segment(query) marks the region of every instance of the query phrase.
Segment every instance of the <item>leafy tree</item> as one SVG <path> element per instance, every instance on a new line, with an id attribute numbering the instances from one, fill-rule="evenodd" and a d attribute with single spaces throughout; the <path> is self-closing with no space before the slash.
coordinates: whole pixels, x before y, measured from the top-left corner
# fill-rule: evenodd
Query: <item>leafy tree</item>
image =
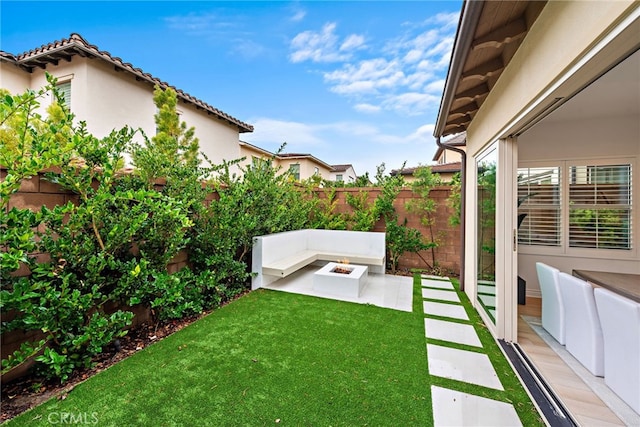
<path id="1" fill-rule="evenodd" d="M 384 174 L 385 168 L 385 164 L 383 163 L 377 167 L 376 178 L 376 185 L 381 187 L 381 193 L 375 201 L 376 214 L 385 220 L 386 228 L 386 243 L 391 272 L 395 273 L 397 269 L 400 257 L 406 252 L 411 252 L 418 253 L 422 250 L 429 249 L 431 245 L 424 242 L 419 231 L 411 228 L 407 226 L 407 219 L 400 221 L 394 205 L 396 198 L 404 184 L 404 179 L 400 173 L 394 176 Z"/>
<path id="2" fill-rule="evenodd" d="M 447 201 L 449 206 L 453 209 L 454 213 L 453 212 L 449 218 L 449 224 L 453 226 L 460 225 L 461 221 L 461 187 L 462 185 L 460 172 L 456 172 L 453 176 L 451 180 L 451 191 Z"/>
<path id="3" fill-rule="evenodd" d="M 348 192 L 346 195 L 346 202 L 353 209 L 353 213 L 349 216 L 348 220 L 350 224 L 349 229 L 356 231 L 371 231 L 380 217 L 376 210 L 375 203 L 371 204 L 368 201 L 369 197 L 369 193 L 365 191 L 359 191 L 356 196 Z"/>
<path id="4" fill-rule="evenodd" d="M 195 136 L 195 128 L 187 126 L 186 122 L 181 122 L 177 109 L 177 93 L 170 87 L 164 90 L 156 86 L 153 99 L 157 109 L 155 116 L 156 130 L 156 135 L 149 140 L 145 134 L 145 142 L 143 146 L 132 145 L 131 149 L 133 160 L 138 172 L 144 180 L 152 185 L 154 180 L 160 178 L 170 179 L 175 172 L 175 166 L 182 166 L 189 170 L 193 170 L 200 166 L 199 153 L 199 141 Z"/>
<path id="5" fill-rule="evenodd" d="M 437 268 L 435 249 L 439 244 L 438 239 L 434 233 L 435 220 L 434 215 L 437 208 L 437 204 L 430 196 L 430 191 L 436 186 L 441 184 L 440 175 L 432 173 L 430 167 L 420 167 L 415 170 L 413 175 L 416 179 L 411 184 L 412 191 L 420 197 L 414 198 L 406 203 L 407 210 L 419 216 L 421 224 L 429 230 L 429 240 L 425 243 L 431 248 L 431 263 L 430 268 Z"/>
<path id="6" fill-rule="evenodd" d="M 56 79 L 47 73 L 47 85 L 38 91 L 29 90 L 19 95 L 12 95 L 4 89 L 0 89 L 0 140 L 1 144 L 0 155 L 0 165 L 7 167 L 7 175 L 0 183 L 0 200 L 2 209 L 6 207 L 9 201 L 9 197 L 18 190 L 23 179 L 29 179 L 45 169 L 58 165 L 73 152 L 75 142 L 70 136 L 73 116 L 69 115 L 60 95 L 56 89 Z M 40 106 L 40 100 L 52 91 L 58 101 L 51 104 L 47 107 L 48 117 L 44 117 L 38 113 Z"/>

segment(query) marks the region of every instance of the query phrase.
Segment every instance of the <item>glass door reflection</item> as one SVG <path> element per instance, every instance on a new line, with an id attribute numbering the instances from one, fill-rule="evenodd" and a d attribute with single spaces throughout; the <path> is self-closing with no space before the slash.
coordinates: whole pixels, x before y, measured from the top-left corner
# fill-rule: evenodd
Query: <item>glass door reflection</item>
<path id="1" fill-rule="evenodd" d="M 477 260 L 477 297 L 479 305 L 491 320 L 496 324 L 496 290 L 495 251 L 496 247 L 495 232 L 496 206 L 497 147 L 495 143 L 476 158 L 477 174 L 477 246 L 476 250 Z"/>

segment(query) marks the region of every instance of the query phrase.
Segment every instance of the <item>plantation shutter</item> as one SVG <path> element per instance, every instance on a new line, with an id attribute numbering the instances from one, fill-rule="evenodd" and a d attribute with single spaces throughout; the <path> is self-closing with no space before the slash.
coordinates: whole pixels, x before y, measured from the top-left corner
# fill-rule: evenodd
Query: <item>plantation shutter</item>
<path id="1" fill-rule="evenodd" d="M 518 231 L 518 243 L 523 245 L 538 246 L 561 246 L 561 204 L 560 167 L 538 167 L 536 168 L 518 168 L 518 220 L 519 224 Z"/>
<path id="2" fill-rule="evenodd" d="M 70 110 L 71 108 L 71 82 L 69 81 L 70 82 L 61 83 L 56 86 L 57 89 L 60 95 L 64 101 L 65 106 Z"/>
<path id="3" fill-rule="evenodd" d="M 622 165 L 570 166 L 569 207 L 570 212 L 569 235 L 569 246 L 579 248 L 616 249 L 627 250 L 631 249 L 632 209 L 631 210 L 632 177 L 631 164 Z"/>

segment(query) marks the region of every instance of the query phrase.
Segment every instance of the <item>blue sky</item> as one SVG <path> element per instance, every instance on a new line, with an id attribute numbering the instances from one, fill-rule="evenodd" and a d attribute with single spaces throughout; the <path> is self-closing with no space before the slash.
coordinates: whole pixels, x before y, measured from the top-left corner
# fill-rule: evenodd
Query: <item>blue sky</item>
<path id="1" fill-rule="evenodd" d="M 286 152 L 310 153 L 329 164 L 352 163 L 358 174 L 375 173 L 375 166 L 384 162 L 388 172 L 406 161 L 408 166 L 431 163 L 436 147 L 432 133 L 438 110 L 462 1 L 368 1 L 251 2 L 95 1 L 43 2 L 2 0 L 0 4 L 0 50 L 18 54 L 77 32 L 89 42 L 241 120 L 254 125 L 254 133 L 241 134 L 241 139 L 272 151 L 287 141 Z"/>

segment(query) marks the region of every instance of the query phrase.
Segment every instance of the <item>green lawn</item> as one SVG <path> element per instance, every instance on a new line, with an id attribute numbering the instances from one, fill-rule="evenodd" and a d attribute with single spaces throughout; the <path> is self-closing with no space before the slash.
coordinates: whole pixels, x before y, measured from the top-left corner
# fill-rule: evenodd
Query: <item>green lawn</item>
<path id="1" fill-rule="evenodd" d="M 63 400 L 53 399 L 9 422 L 8 426 L 60 424 L 63 416 L 102 426 L 237 426 L 287 425 L 294 426 L 432 426 L 430 385 L 437 385 L 512 403 L 525 425 L 544 425 L 506 360 L 464 295 L 459 293 L 483 344 L 484 350 L 489 356 L 506 391 L 499 391 L 428 375 L 420 280 L 415 276 L 413 313 L 266 290 L 252 292 L 79 385 Z"/>
<path id="2" fill-rule="evenodd" d="M 412 313 L 272 291 L 260 290 L 248 294 L 177 333 L 121 362 L 75 388 L 64 401 L 55 399 L 11 421 L 9 425 L 49 425 L 49 420 L 57 421 L 62 413 L 83 414 L 89 422 L 98 419 L 97 425 L 147 425 L 160 426 L 183 425 L 316 425 L 320 426 L 387 425 L 432 425 L 429 380 L 427 369 L 423 317 L 420 312 Z"/>

